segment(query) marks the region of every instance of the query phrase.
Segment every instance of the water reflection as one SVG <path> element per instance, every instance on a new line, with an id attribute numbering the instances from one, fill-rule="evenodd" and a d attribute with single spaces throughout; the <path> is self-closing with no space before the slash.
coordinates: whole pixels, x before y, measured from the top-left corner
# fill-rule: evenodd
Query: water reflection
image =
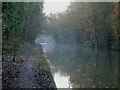
<path id="1" fill-rule="evenodd" d="M 46 53 L 50 52 L 51 53 L 54 49 L 55 45 L 52 43 L 40 43 L 43 49 L 43 52 L 45 53 L 48 52 Z"/>
<path id="2" fill-rule="evenodd" d="M 62 84 L 64 84 L 60 82 L 63 81 L 66 83 L 65 86 L 66 87 L 71 88 L 69 87 L 76 88 L 110 88 L 114 88 L 118 87 L 117 77 L 118 73 L 118 52 L 114 51 L 102 50 L 96 50 L 98 49 L 93 50 L 90 48 L 78 46 L 62 45 L 56 45 L 53 51 L 51 52 L 45 52 L 46 57 L 49 59 L 53 68 L 52 67 L 52 72 L 54 76 L 54 77 L 57 87 L 61 87 Z"/>
<path id="3" fill-rule="evenodd" d="M 57 88 L 71 88 L 69 80 L 70 76 L 64 76 L 60 74 L 60 72 L 56 73 L 55 72 L 54 78 Z"/>

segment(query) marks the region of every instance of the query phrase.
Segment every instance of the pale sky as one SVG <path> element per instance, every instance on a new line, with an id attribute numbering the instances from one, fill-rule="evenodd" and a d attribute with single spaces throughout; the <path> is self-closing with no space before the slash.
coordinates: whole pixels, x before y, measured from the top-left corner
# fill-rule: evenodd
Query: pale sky
<path id="1" fill-rule="evenodd" d="M 49 3 L 48 0 L 45 0 L 44 5 L 44 12 L 48 15 L 51 13 L 59 13 L 63 12 L 68 8 L 66 7 L 70 4 L 68 3 L 72 0 L 63 0 L 65 1 L 61 0 L 62 1 L 58 0 L 57 1 L 57 2 L 54 0 L 49 0 Z"/>
<path id="2" fill-rule="evenodd" d="M 63 12 L 68 8 L 66 7 L 70 4 L 68 3 L 75 0 L 44 0 L 44 13 L 45 11 L 46 15 L 49 15 L 51 13 L 59 13 Z M 93 1 L 98 2 L 116 2 L 120 0 L 78 0 L 79 3 L 80 1 L 83 2 L 89 2 L 87 1 L 91 2 L 95 2 Z"/>

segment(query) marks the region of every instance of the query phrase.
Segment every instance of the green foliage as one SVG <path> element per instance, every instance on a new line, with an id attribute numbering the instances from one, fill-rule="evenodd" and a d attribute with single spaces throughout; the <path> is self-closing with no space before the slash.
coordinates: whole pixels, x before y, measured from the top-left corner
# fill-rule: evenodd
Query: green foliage
<path id="1" fill-rule="evenodd" d="M 41 33 L 41 28 L 42 30 L 41 24 L 43 20 L 44 15 L 43 12 L 43 2 L 32 2 L 28 3 L 24 2 L 3 2 L 2 5 L 2 41 L 4 45 L 3 48 L 7 49 L 8 47 L 10 50 L 3 50 L 3 56 L 8 57 L 10 54 L 11 58 L 15 53 L 16 58 L 19 57 L 23 56 L 26 57 L 30 55 L 31 53 L 31 48 L 33 48 L 34 47 L 30 44 L 33 44 L 37 34 Z M 15 45 L 19 46 L 15 48 L 15 49 L 19 50 L 14 53 L 14 52 L 15 51 L 10 49 L 14 49 L 14 45 Z M 13 47 L 9 47 L 9 46 L 13 46 Z"/>
<path id="2" fill-rule="evenodd" d="M 26 11 L 26 7 L 27 7 L 26 3 L 14 3 L 6 2 L 2 4 L 3 21 L 3 42 L 7 42 L 4 40 L 10 40 L 10 42 L 13 42 L 19 40 L 23 41 L 22 40 L 22 39 L 24 36 L 23 37 L 24 33 L 23 35 L 24 31 L 25 23 Z"/>
<path id="3" fill-rule="evenodd" d="M 26 42 L 33 42 L 33 41 L 35 38 L 37 33 L 40 33 L 40 30 L 43 17 L 43 2 L 26 3 L 18 2 L 4 2 L 2 5 L 3 21 L 2 19 L 3 23 L 3 42 L 15 43 L 14 42 L 16 41 L 20 43 L 28 41 Z"/>

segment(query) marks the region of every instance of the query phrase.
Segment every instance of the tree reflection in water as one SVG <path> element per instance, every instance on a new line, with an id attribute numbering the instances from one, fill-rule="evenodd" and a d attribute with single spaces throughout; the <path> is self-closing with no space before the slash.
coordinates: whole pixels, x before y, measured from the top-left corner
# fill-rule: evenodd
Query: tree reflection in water
<path id="1" fill-rule="evenodd" d="M 118 52 L 114 51 L 102 50 L 98 50 L 96 49 L 94 50 L 90 48 L 81 47 L 81 46 L 60 45 L 56 45 L 56 46 L 54 49 L 54 51 L 47 53 L 47 52 L 45 53 L 46 57 L 50 60 L 51 63 L 53 68 L 51 68 L 54 75 L 55 76 L 59 71 L 62 77 L 63 76 L 69 77 L 70 86 L 73 88 L 114 88 L 118 87 L 117 77 L 118 73 Z"/>

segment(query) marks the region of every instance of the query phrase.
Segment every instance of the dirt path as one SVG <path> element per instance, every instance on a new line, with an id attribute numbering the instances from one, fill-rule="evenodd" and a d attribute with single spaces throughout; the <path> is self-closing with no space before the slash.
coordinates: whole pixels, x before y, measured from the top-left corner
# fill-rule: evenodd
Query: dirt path
<path id="1" fill-rule="evenodd" d="M 25 62 L 21 61 L 19 62 L 7 61 L 3 63 L 4 71 L 3 76 L 4 74 L 3 84 L 3 88 L 8 88 L 6 87 L 11 88 L 55 88 L 56 90 L 56 86 L 52 75 L 50 70 L 48 69 L 47 70 L 47 66 L 48 68 L 50 67 L 48 66 L 47 65 L 46 63 L 46 67 L 44 67 L 41 65 L 36 65 L 34 64 L 35 60 L 35 56 L 37 52 L 38 53 L 42 55 L 41 53 L 36 51 L 36 50 L 36 49 L 32 51 L 34 52 L 31 52 L 30 56 L 25 60 L 23 61 Z M 42 60 L 39 61 L 42 61 L 43 64 L 47 62 L 45 59 L 45 58 L 43 54 L 42 58 L 38 58 Z M 40 51 L 38 48 L 37 49 Z"/>
<path id="2" fill-rule="evenodd" d="M 18 82 L 18 87 L 21 88 L 37 88 L 34 86 L 38 86 L 36 84 L 36 81 L 34 77 L 35 73 L 33 70 L 34 70 L 33 61 L 34 61 L 34 57 L 31 56 L 23 65 L 20 69 L 20 72 L 18 78 L 16 80 L 17 84 Z"/>

